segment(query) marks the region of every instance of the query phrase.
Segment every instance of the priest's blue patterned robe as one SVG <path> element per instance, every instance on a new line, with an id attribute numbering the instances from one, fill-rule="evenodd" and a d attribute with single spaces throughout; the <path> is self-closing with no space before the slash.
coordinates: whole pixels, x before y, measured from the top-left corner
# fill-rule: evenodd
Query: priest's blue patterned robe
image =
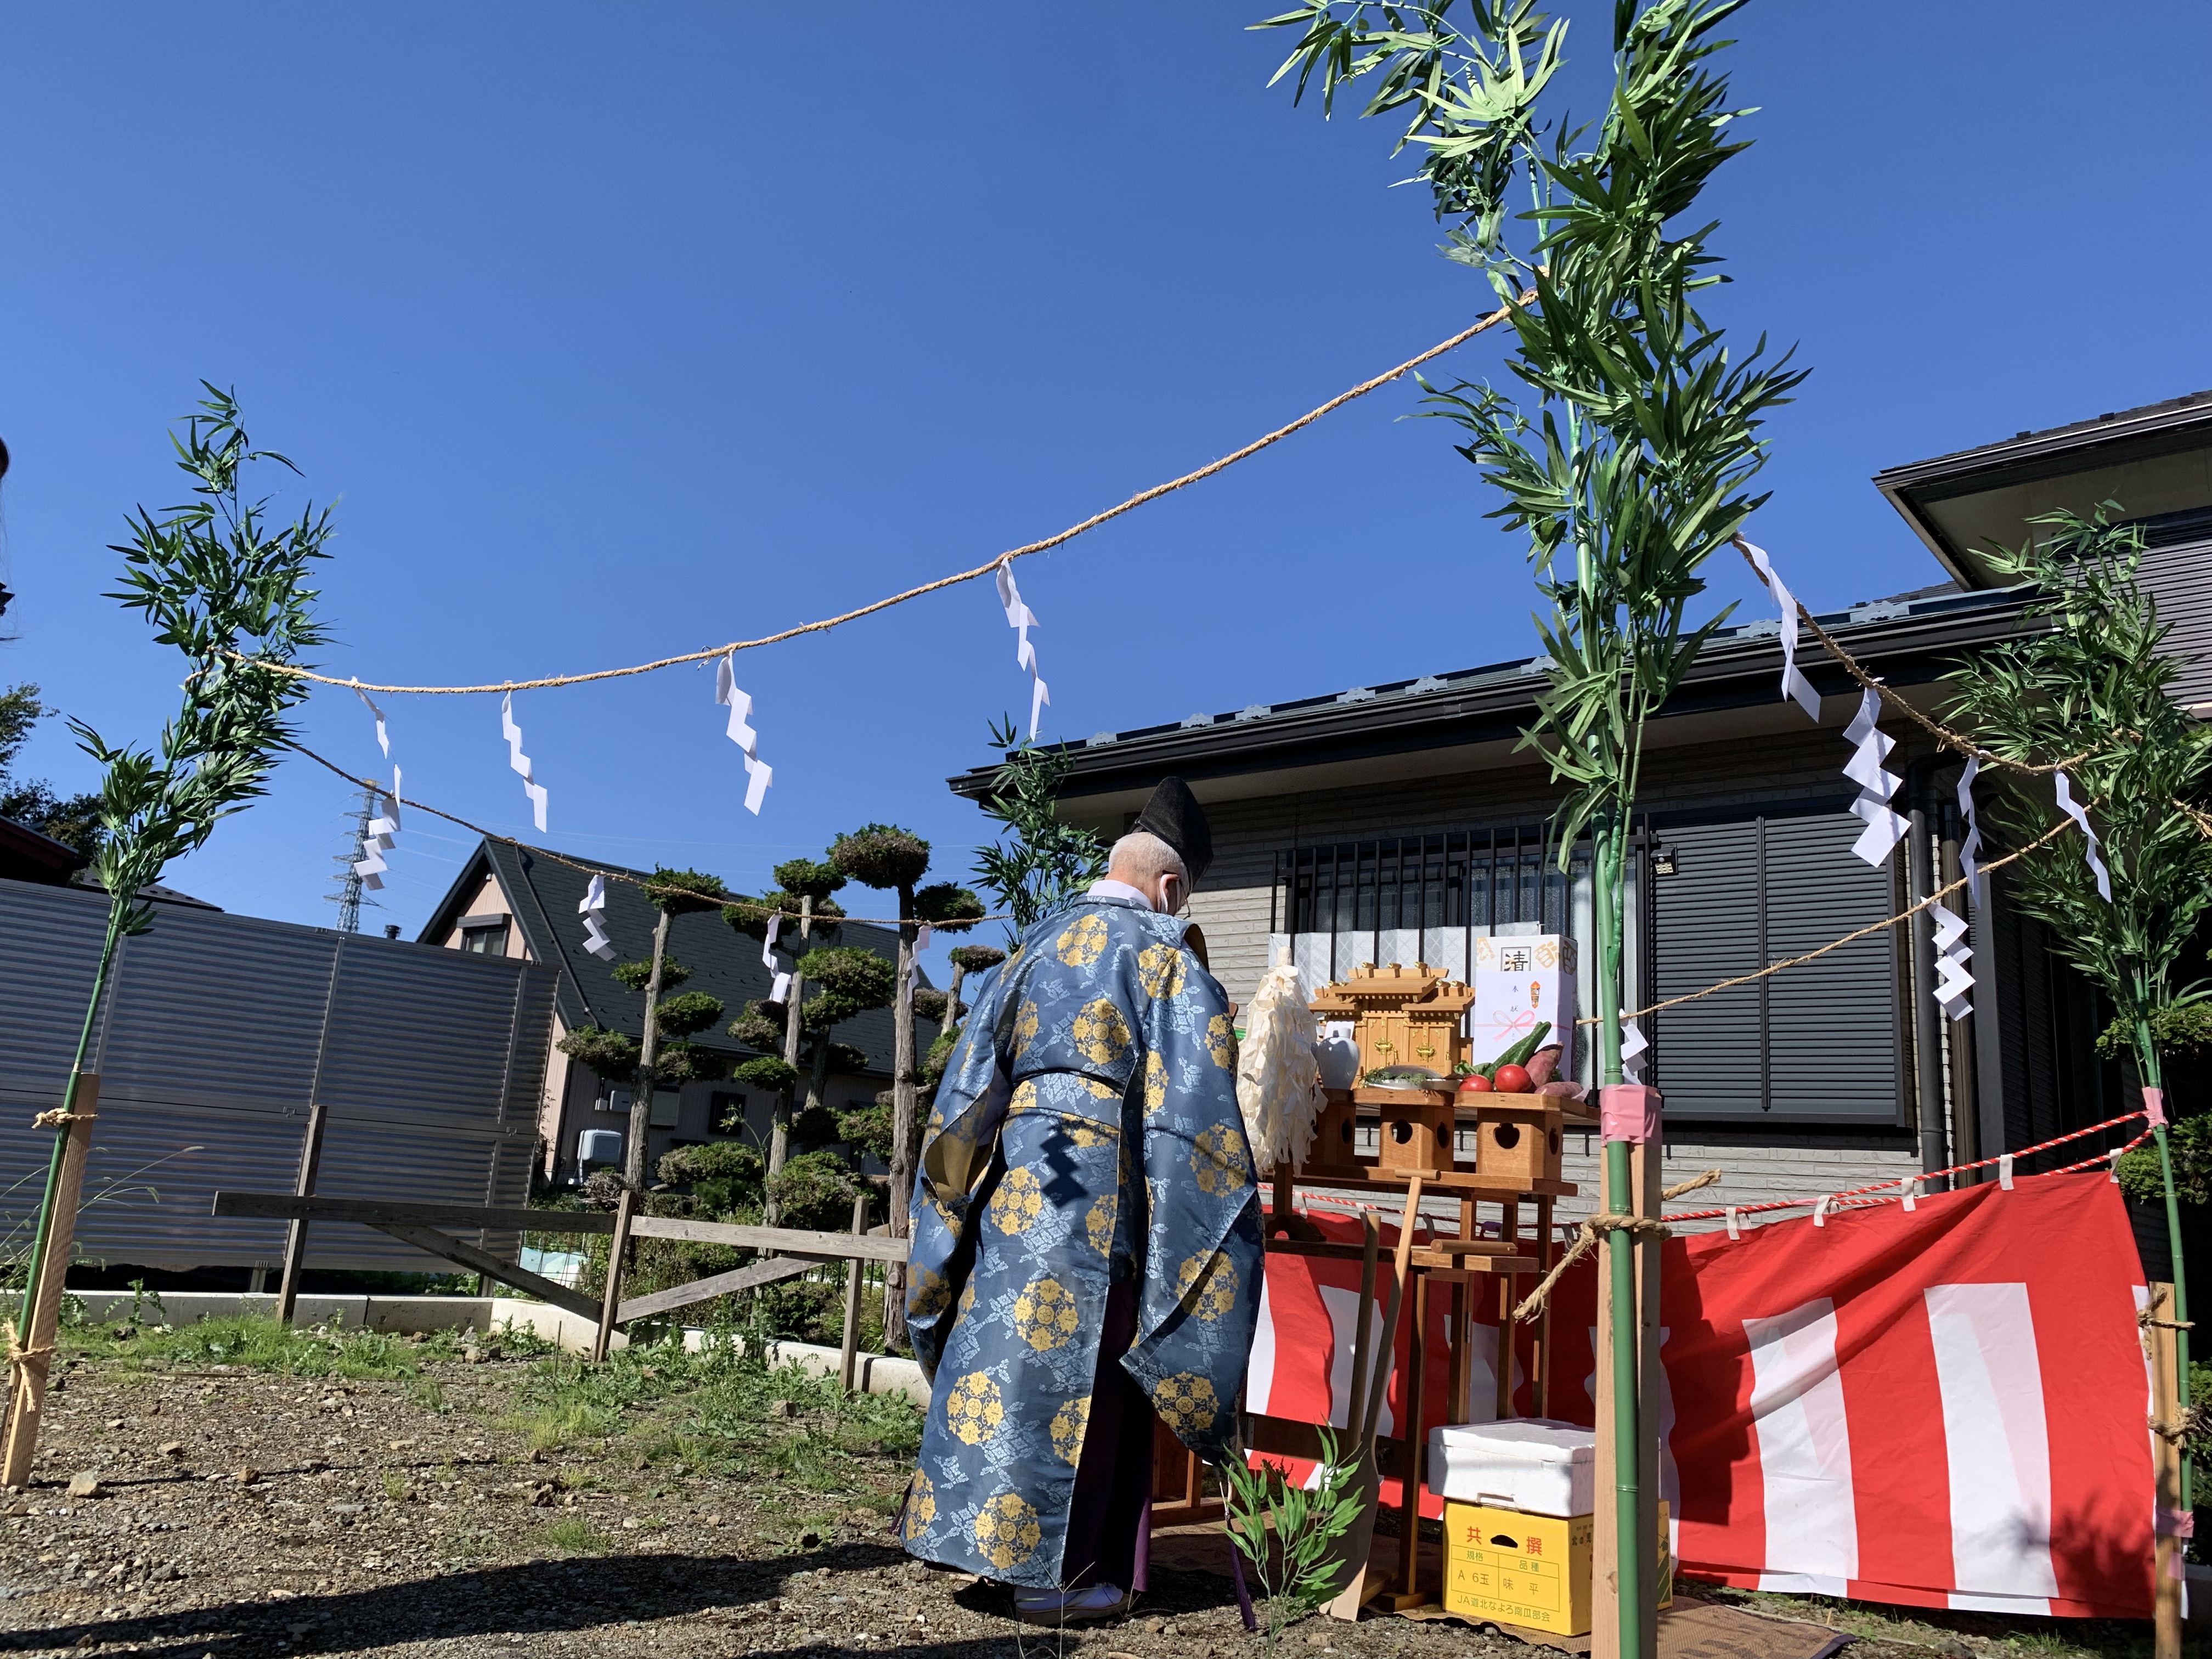
<path id="1" fill-rule="evenodd" d="M 936 1097 L 916 1174 L 908 1300 L 909 1333 L 933 1394 L 903 1523 L 910 1553 L 1020 1586 L 1060 1586 L 1068 1512 L 1097 1376 L 1103 1311 L 1111 1284 L 1137 1280 L 1137 1334 L 1121 1362 L 1183 1443 L 1213 1462 L 1226 1454 L 1256 1322 L 1262 1250 L 1258 1198 L 1236 1097 L 1234 1040 L 1226 997 L 1183 938 L 1190 924 L 1115 897 L 1087 897 L 1027 931 L 1017 952 L 980 988 Z"/>

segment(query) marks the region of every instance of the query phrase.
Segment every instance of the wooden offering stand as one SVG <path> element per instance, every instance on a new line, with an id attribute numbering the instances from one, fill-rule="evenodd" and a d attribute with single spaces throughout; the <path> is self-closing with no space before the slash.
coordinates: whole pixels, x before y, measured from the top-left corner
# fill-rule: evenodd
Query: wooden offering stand
<path id="1" fill-rule="evenodd" d="M 1328 1091 L 1310 1157 L 1296 1169 L 1275 1170 L 1266 1249 L 1273 1253 L 1359 1261 L 1362 1245 L 1327 1240 L 1293 1208 L 1298 1185 L 1402 1201 L 1417 1179 L 1424 1195 L 1458 1200 L 1457 1237 L 1436 1237 L 1436 1217 L 1425 1217 L 1431 1236 L 1407 1253 L 1411 1340 L 1403 1383 L 1405 1420 L 1375 1443 L 1378 1472 L 1401 1480 L 1399 1562 L 1390 1584 L 1372 1586 L 1394 1612 L 1433 1601 L 1441 1586 L 1424 1582 L 1418 1538 L 1427 1431 L 1471 1392 L 1475 1297 L 1497 1297 L 1499 1356 L 1512 1355 L 1521 1275 L 1547 1273 L 1555 1258 L 1553 1206 L 1578 1189 L 1560 1179 L 1563 1130 L 1569 1124 L 1595 1123 L 1595 1113 L 1563 1097 L 1362 1086 Z M 1418 1063 L 1447 1074 L 1466 1054 L 1460 1025 L 1474 993 L 1425 965 L 1362 966 L 1349 981 L 1326 987 L 1310 1005 L 1319 1019 L 1353 1019 L 1363 1075 L 1377 1067 Z M 1427 1286 L 1437 1282 L 1452 1286 L 1448 1400 L 1424 1401 L 1425 1354 L 1431 1336 Z M 1310 1458 L 1319 1450 L 1313 1425 L 1255 1414 L 1249 1419 L 1255 1449 Z M 1547 1414 L 1551 1351 L 1548 1307 L 1538 1318 L 1533 1393 L 1536 1415 Z M 1378 1153 L 1368 1158 L 1357 1151 L 1357 1121 L 1369 1112 L 1378 1120 Z M 1513 1364 L 1497 1364 L 1496 1416 L 1511 1415 Z M 1457 1156 L 1456 1131 L 1473 1127 L 1479 1147 L 1470 1164 Z M 1485 1237 L 1479 1209 L 1496 1206 L 1495 1237 Z M 1524 1206 L 1533 1209 L 1533 1226 L 1524 1232 Z"/>

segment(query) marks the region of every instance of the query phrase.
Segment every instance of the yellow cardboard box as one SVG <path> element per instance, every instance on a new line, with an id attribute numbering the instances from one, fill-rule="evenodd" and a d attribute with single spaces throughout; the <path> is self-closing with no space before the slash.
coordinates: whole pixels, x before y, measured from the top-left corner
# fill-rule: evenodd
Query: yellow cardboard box
<path id="1" fill-rule="evenodd" d="M 1454 1613 L 1575 1638 L 1591 1630 L 1593 1516 L 1556 1517 L 1449 1501 L 1445 1506 L 1445 1608 Z M 1669 1506 L 1662 1501 L 1658 1507 L 1658 1607 L 1671 1606 L 1674 1566 L 1669 1543 Z"/>

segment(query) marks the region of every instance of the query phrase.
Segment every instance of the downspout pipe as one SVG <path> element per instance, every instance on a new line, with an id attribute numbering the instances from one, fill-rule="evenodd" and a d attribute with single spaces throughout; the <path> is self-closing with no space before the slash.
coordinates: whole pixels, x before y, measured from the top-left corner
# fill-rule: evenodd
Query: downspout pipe
<path id="1" fill-rule="evenodd" d="M 1933 918 L 1923 910 L 1907 921 L 1911 964 L 1909 993 L 1920 1156 L 1923 1172 L 1933 1172 L 1950 1165 L 1942 1048 L 1946 1040 L 1942 1012 L 1932 995 L 1936 979 Z M 1934 776 L 1948 758 L 1938 752 L 1910 762 L 1906 770 L 1909 831 L 1907 884 L 1910 904 L 1920 904 L 1933 893 L 1938 809 L 1934 796 Z"/>

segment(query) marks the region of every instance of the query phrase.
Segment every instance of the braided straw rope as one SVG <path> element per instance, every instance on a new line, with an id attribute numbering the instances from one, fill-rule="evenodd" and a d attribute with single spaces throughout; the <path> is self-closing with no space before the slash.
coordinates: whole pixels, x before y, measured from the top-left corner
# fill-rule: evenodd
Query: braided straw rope
<path id="1" fill-rule="evenodd" d="M 544 848 L 527 844 L 514 837 L 493 832 L 460 817 L 407 797 L 396 797 L 399 804 L 450 822 L 489 841 L 499 842 L 587 874 L 600 876 L 653 893 L 687 897 L 719 908 L 738 902 L 743 896 L 732 893 L 709 894 L 641 878 L 623 871 L 574 859 Z M 358 776 L 295 741 L 289 746 L 357 787 L 374 790 L 389 799 L 392 793 L 378 780 Z M 920 918 L 874 918 L 847 915 L 826 916 L 817 911 L 811 919 L 818 924 L 850 922 L 896 927 L 910 921 L 919 925 Z M 956 931 L 986 921 L 1011 920 L 1011 913 L 994 913 L 981 916 L 928 924 L 938 930 Z M 748 902 L 747 908 L 794 921 L 806 919 L 798 911 L 770 910 L 757 902 Z"/>
<path id="2" fill-rule="evenodd" d="M 453 695 L 486 694 L 568 685 L 637 675 L 764 646 L 829 629 L 951 586 L 983 578 L 1014 559 L 1054 548 L 1126 513 L 1210 477 L 1279 442 L 1346 404 L 1368 394 L 1486 331 L 1534 302 L 1536 290 L 1528 289 L 1511 305 L 1501 307 L 1455 335 L 1334 397 L 1293 421 L 1194 471 L 1146 489 L 1050 537 L 1006 550 L 982 564 L 903 591 L 843 613 L 750 640 L 738 641 L 624 667 L 472 685 L 409 685 L 379 684 L 323 675 L 294 665 L 267 662 L 232 651 L 222 653 L 233 659 L 289 676 L 348 689 L 396 694 Z"/>
<path id="3" fill-rule="evenodd" d="M 1543 1309 L 1558 1281 L 1575 1262 L 1594 1248 L 1601 1232 L 1626 1231 L 1634 1235 L 1664 1237 L 1671 1230 L 1660 1219 L 1609 1211 L 1587 1218 L 1578 1224 L 1575 1238 L 1534 1290 L 1512 1311 L 1516 1322 L 1526 1321 Z M 1707 1170 L 1697 1176 L 1662 1190 L 1662 1202 L 1722 1180 L 1723 1172 L 1717 1168 Z"/>

